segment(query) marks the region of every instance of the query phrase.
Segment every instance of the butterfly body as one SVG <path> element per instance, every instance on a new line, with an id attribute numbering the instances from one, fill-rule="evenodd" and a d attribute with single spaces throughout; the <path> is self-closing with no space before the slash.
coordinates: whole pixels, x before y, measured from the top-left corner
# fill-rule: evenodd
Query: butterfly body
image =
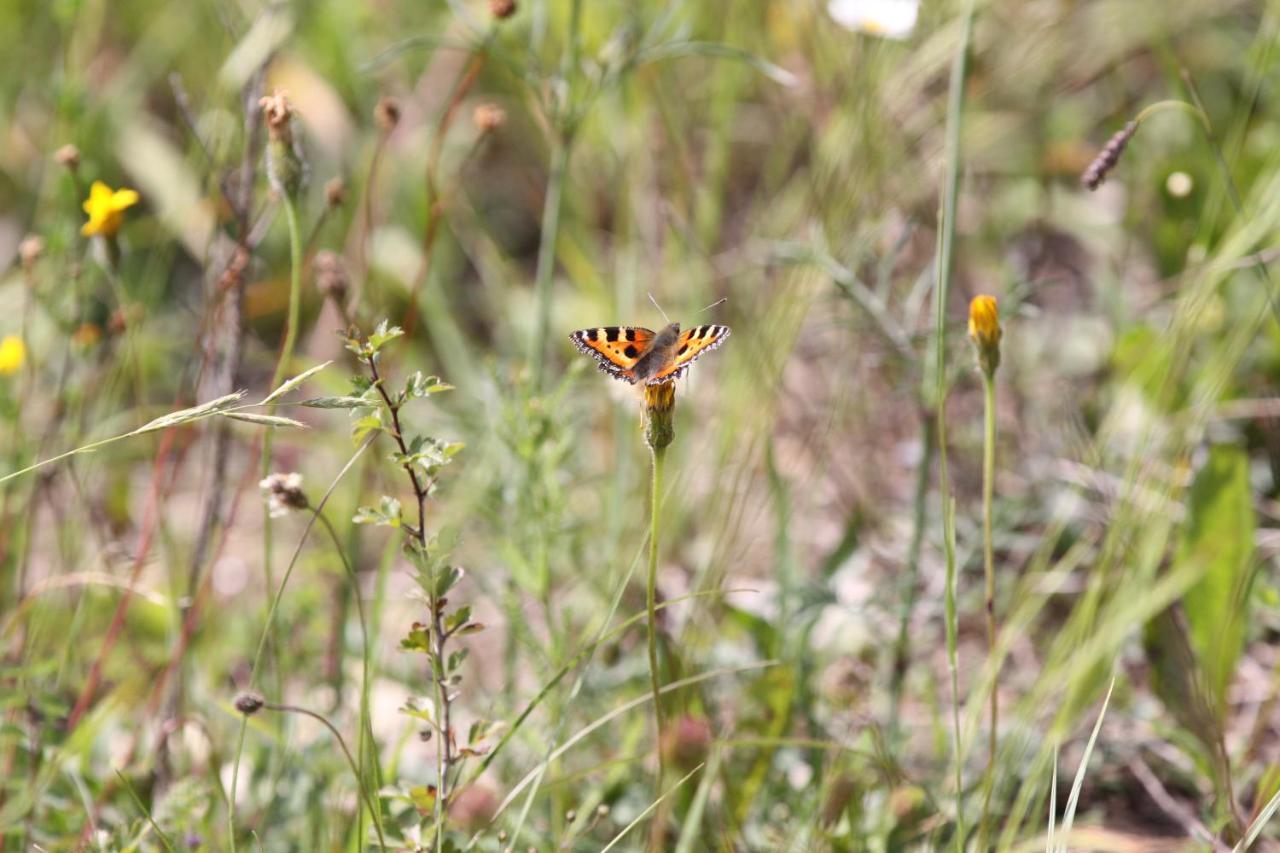
<path id="1" fill-rule="evenodd" d="M 682 376 L 692 362 L 703 353 L 720 345 L 730 333 L 729 327 L 718 325 L 701 325 L 682 332 L 679 323 L 673 323 L 656 332 L 642 327 L 601 327 L 573 332 L 570 338 L 581 351 L 596 358 L 602 371 L 631 384 L 659 384 L 672 381 Z"/>

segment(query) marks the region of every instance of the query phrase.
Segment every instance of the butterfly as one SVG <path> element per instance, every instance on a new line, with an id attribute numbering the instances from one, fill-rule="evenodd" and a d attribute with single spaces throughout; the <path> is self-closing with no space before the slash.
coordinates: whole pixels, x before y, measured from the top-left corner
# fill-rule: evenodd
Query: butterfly
<path id="1" fill-rule="evenodd" d="M 672 323 L 658 332 L 642 327 L 602 327 L 575 331 L 569 337 L 581 351 L 596 358 L 602 371 L 629 383 L 654 385 L 672 381 L 681 377 L 697 357 L 723 343 L 732 330 L 724 325 L 701 325 L 682 332 L 678 323 Z"/>

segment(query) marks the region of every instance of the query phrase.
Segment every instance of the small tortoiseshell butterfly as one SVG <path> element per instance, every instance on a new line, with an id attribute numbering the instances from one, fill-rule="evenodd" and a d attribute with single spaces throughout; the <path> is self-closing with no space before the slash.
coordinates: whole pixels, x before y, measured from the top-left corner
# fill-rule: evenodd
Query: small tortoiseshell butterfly
<path id="1" fill-rule="evenodd" d="M 730 334 L 730 328 L 722 325 L 701 325 L 682 332 L 678 323 L 672 323 L 658 332 L 643 327 L 602 327 L 575 331 L 569 337 L 581 351 L 595 357 L 602 371 L 632 384 L 659 384 L 680 378 L 695 359 L 705 352 L 718 347 Z"/>

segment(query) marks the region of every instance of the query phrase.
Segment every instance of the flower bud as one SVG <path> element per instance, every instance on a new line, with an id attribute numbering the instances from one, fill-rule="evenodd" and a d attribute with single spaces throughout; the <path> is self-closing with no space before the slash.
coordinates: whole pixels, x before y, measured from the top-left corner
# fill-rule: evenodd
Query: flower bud
<path id="1" fill-rule="evenodd" d="M 674 439 L 675 382 L 671 381 L 654 384 L 645 384 L 644 389 L 644 404 L 643 429 L 646 443 L 655 450 L 667 447 Z"/>
<path id="2" fill-rule="evenodd" d="M 347 194 L 347 187 L 345 181 L 340 177 L 334 177 L 327 182 L 324 187 L 326 203 L 330 209 L 341 207 L 346 202 Z"/>
<path id="3" fill-rule="evenodd" d="M 380 129 L 385 133 L 389 133 L 395 129 L 401 119 L 401 108 L 399 102 L 393 98 L 385 96 L 379 99 L 375 107 L 374 114 L 375 120 Z"/>
<path id="4" fill-rule="evenodd" d="M 60 147 L 54 154 L 55 161 L 70 171 L 74 172 L 79 167 L 81 156 L 79 149 L 75 145 L 67 144 Z"/>
<path id="5" fill-rule="evenodd" d="M 263 707 L 265 703 L 262 697 L 254 693 L 243 693 L 236 698 L 234 704 L 237 710 L 241 713 L 247 716 L 253 715 Z"/>
<path id="6" fill-rule="evenodd" d="M 259 102 L 268 131 L 267 172 L 273 189 L 291 199 L 295 197 L 301 185 L 304 169 L 293 126 L 295 111 L 283 91 L 277 91 L 271 95 L 262 97 Z"/>
<path id="7" fill-rule="evenodd" d="M 993 375 L 1000 362 L 1000 345 L 1002 330 L 1000 326 L 997 299 L 988 295 L 980 295 L 973 298 L 970 304 L 969 315 L 969 335 L 974 344 L 977 355 L 979 366 L 987 376 Z"/>
<path id="8" fill-rule="evenodd" d="M 30 271 L 43 255 L 45 248 L 45 241 L 39 235 L 29 234 L 20 242 L 18 251 L 23 269 Z"/>
<path id="9" fill-rule="evenodd" d="M 665 759 L 686 772 L 706 760 L 713 738 L 710 723 L 705 717 L 699 715 L 685 714 L 664 732 L 661 748 Z"/>
<path id="10" fill-rule="evenodd" d="M 315 281 L 317 289 L 321 294 L 341 305 L 345 303 L 349 287 L 349 278 L 344 264 L 341 257 L 336 253 L 330 250 L 323 250 L 318 252 L 314 260 Z"/>
<path id="11" fill-rule="evenodd" d="M 489 103 L 484 103 L 477 106 L 473 113 L 473 123 L 481 134 L 489 133 L 502 126 L 506 118 L 505 112 L 495 104 Z"/>

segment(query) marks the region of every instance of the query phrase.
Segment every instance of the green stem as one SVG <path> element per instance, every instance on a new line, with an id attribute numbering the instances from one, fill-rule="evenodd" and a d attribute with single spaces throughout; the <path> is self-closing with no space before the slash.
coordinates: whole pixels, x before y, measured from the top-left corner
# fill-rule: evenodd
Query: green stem
<path id="1" fill-rule="evenodd" d="M 893 656 L 890 691 L 891 725 L 896 733 L 900 724 L 898 713 L 910 655 L 910 625 L 916 599 L 923 541 L 930 474 L 935 450 L 936 417 L 932 412 L 921 408 L 922 451 L 918 466 L 913 498 L 912 530 L 908 548 L 906 564 L 907 572 L 903 581 L 902 600 L 899 617 L 899 628 Z"/>
<path id="2" fill-rule="evenodd" d="M 956 572 L 954 538 L 954 500 L 951 495 L 947 457 L 946 406 L 947 386 L 946 359 L 946 339 L 948 296 L 953 270 L 955 225 L 961 163 L 961 134 L 964 100 L 975 0 L 968 0 L 962 19 L 961 40 L 954 58 L 950 78 L 946 140 L 946 177 L 943 189 L 942 216 L 939 228 L 936 270 L 934 347 L 935 365 L 931 395 L 936 418 L 939 461 L 939 480 L 942 503 L 946 570 L 946 606 L 948 659 L 952 692 L 956 801 L 956 822 L 955 845 L 957 850 L 963 850 L 965 836 L 963 812 L 963 753 L 959 715 L 958 664 L 958 619 L 955 591 Z"/>
<path id="3" fill-rule="evenodd" d="M 553 297 L 553 279 L 556 249 L 564 186 L 570 151 L 570 137 L 558 132 L 553 138 L 550 167 L 542 217 L 542 224 L 535 278 L 535 289 L 537 304 L 537 324 L 531 339 L 530 346 L 535 388 L 541 388 L 545 370 L 547 347 L 550 331 Z"/>
<path id="4" fill-rule="evenodd" d="M 665 768 L 665 761 L 662 750 L 662 739 L 664 733 L 657 640 L 658 636 L 656 594 L 657 568 L 660 529 L 659 512 L 666 447 L 654 447 L 652 451 L 649 558 L 646 585 L 646 601 L 648 628 L 647 644 L 651 686 L 653 696 L 658 762 L 656 790 L 660 791 Z"/>
<path id="5" fill-rule="evenodd" d="M 984 436 L 982 498 L 983 546 L 985 585 L 985 606 L 989 662 L 995 668 L 990 698 L 990 725 L 988 741 L 988 760 L 984 782 L 984 796 L 980 837 L 980 847 L 984 847 L 987 838 L 998 742 L 998 663 L 995 658 L 997 626 L 994 601 L 995 593 L 994 555 L 992 526 L 996 428 L 995 413 L 995 385 L 993 372 L 982 370 L 984 394 Z"/>
<path id="6" fill-rule="evenodd" d="M 371 445 L 378 434 L 373 432 L 358 448 L 332 481 L 311 515 L 287 566 L 281 581 L 271 600 L 250 671 L 246 689 L 252 690 L 255 684 L 268 639 L 273 633 L 276 614 L 293 570 L 309 535 L 329 498 L 341 480 Z M 247 730 L 248 718 L 244 717 L 234 759 L 228 810 L 229 848 L 235 851 L 235 806 L 240 766 Z"/>
<path id="7" fill-rule="evenodd" d="M 316 514 L 328 533 L 350 581 L 360 624 L 362 647 L 362 674 L 359 716 L 359 729 L 357 773 L 361 786 L 366 784 L 365 758 L 371 754 L 372 738 L 370 706 L 370 694 L 371 658 L 366 615 L 357 574 L 348 559 L 332 522 L 322 513 L 317 510 Z M 381 848 L 386 849 L 380 814 L 372 804 L 371 798 L 367 798 L 370 802 L 371 813 Z M 361 820 L 357 829 L 357 835 L 363 845 L 364 832 Z M 373 788 L 376 793 L 380 779 L 375 766 Z M 372 750 L 372 755 L 376 757 L 376 750 Z"/>

